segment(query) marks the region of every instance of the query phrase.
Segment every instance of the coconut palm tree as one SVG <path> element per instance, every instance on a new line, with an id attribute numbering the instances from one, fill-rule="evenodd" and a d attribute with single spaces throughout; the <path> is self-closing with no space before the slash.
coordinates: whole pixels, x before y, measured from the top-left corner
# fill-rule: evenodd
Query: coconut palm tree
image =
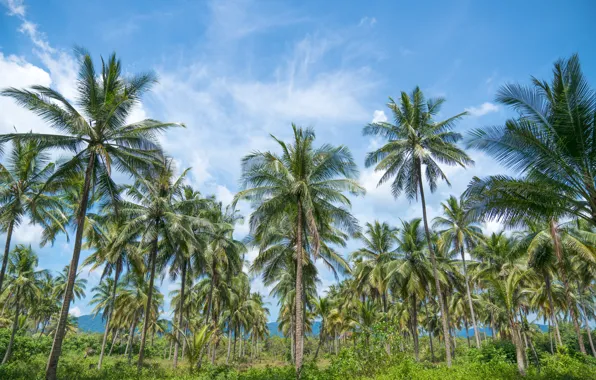
<path id="1" fill-rule="evenodd" d="M 435 279 L 436 292 L 441 293 L 435 254 L 431 241 L 431 237 L 426 210 L 426 202 L 423 183 L 425 178 L 432 193 L 436 190 L 439 179 L 449 184 L 447 177 L 439 165 L 458 165 L 464 167 L 473 163 L 466 153 L 455 145 L 461 138 L 460 134 L 452 131 L 454 124 L 467 114 L 461 113 L 442 121 L 434 121 L 446 99 L 441 98 L 426 100 L 421 90 L 417 87 L 410 95 L 403 91 L 399 103 L 390 98 L 388 105 L 394 118 L 394 124 L 387 122 L 370 123 L 363 130 L 364 135 L 380 136 L 388 141 L 378 149 L 367 154 L 365 162 L 366 167 L 374 166 L 376 171 L 384 172 L 378 186 L 392 179 L 391 188 L 393 196 L 397 198 L 403 193 L 411 200 L 420 197 L 426 237 Z M 442 316 L 443 332 L 446 338 L 450 335 L 446 315 L 446 308 L 441 297 L 438 297 Z M 451 367 L 451 351 L 448 344 L 449 339 L 445 339 L 447 365 Z"/>
<path id="2" fill-rule="evenodd" d="M 480 337 L 473 305 L 468 276 L 465 254 L 466 249 L 469 253 L 483 236 L 481 228 L 475 223 L 467 209 L 466 203 L 466 199 L 463 195 L 459 200 L 455 196 L 450 196 L 447 201 L 442 203 L 443 216 L 436 217 L 433 221 L 433 228 L 440 229 L 438 232 L 441 236 L 441 241 L 449 247 L 453 246 L 455 252 L 459 252 L 462 260 L 464 279 L 466 287 L 467 300 L 473 327 L 477 348 L 480 348 Z"/>
<path id="3" fill-rule="evenodd" d="M 367 223 L 365 228 L 365 232 L 357 235 L 357 236 L 365 246 L 351 253 L 351 259 L 357 262 L 354 272 L 354 277 L 357 283 L 357 286 L 361 287 L 365 284 L 370 284 L 380 294 L 382 302 L 383 312 L 386 315 L 388 308 L 388 279 L 386 267 L 388 263 L 395 259 L 397 238 L 397 229 L 388 225 L 386 222 L 375 221 L 373 224 Z"/>
<path id="4" fill-rule="evenodd" d="M 36 302 L 40 295 L 39 282 L 44 272 L 36 270 L 38 263 L 38 258 L 31 248 L 31 246 L 17 245 L 10 255 L 8 266 L 8 285 L 5 290 L 12 295 L 10 300 L 13 303 L 15 312 L 13 319 L 13 325 L 11 334 L 2 363 L 3 365 L 10 359 L 15 336 L 19 326 L 19 317 L 23 307 L 27 305 L 31 305 Z"/>
<path id="5" fill-rule="evenodd" d="M 111 176 L 112 168 L 127 173 L 137 173 L 156 161 L 162 151 L 156 139 L 156 134 L 174 125 L 149 119 L 129 124 L 128 117 L 143 95 L 157 80 L 153 73 L 142 74 L 127 78 L 122 75 L 122 66 L 114 53 L 102 63 L 99 74 L 89 54 L 83 50 L 79 52 L 80 68 L 77 83 L 77 108 L 61 94 L 49 87 L 34 86 L 29 89 L 7 88 L 0 93 L 11 98 L 40 117 L 62 134 L 17 133 L 0 136 L 0 144 L 10 140 L 18 139 L 24 142 L 32 141 L 44 149 L 62 149 L 72 152 L 73 156 L 59 166 L 47 181 L 51 182 L 60 178 L 67 178 L 75 173 L 84 173 L 84 180 L 76 219 L 77 225 L 72 260 L 60 316 L 46 371 L 46 379 L 55 379 L 78 267 L 89 197 L 92 188 L 100 191 L 108 201 L 118 202 L 119 196 Z"/>
<path id="6" fill-rule="evenodd" d="M 210 222 L 198 216 L 183 214 L 188 207 L 188 200 L 183 198 L 185 176 L 188 169 L 179 176 L 174 176 L 174 167 L 172 159 L 164 158 L 163 162 L 155 166 L 153 170 L 143 177 L 138 177 L 134 184 L 126 187 L 128 195 L 133 201 L 121 201 L 121 212 L 128 222 L 121 232 L 122 239 L 126 240 L 133 236 L 140 236 L 139 246 L 149 253 L 147 266 L 149 277 L 148 293 L 139 353 L 138 368 L 142 368 L 147 331 L 149 327 L 150 309 L 152 303 L 153 291 L 158 260 L 163 263 L 168 261 L 167 255 L 173 255 L 182 244 L 192 245 L 197 244 L 193 230 L 193 226 L 210 229 Z"/>
<path id="7" fill-rule="evenodd" d="M 117 290 L 119 286 L 119 280 L 122 273 L 125 268 L 131 269 L 131 265 L 138 269 L 140 266 L 139 256 L 135 245 L 136 235 L 128 236 L 128 240 L 122 240 L 120 236 L 120 231 L 124 227 L 125 221 L 120 215 L 109 215 L 105 218 L 97 218 L 90 223 L 90 230 L 87 234 L 87 245 L 96 249 L 83 263 L 84 266 L 90 266 L 91 271 L 103 265 L 103 270 L 100 281 L 113 273 L 113 279 L 108 278 L 111 287 L 109 300 L 96 301 L 98 309 L 102 311 L 102 317 L 106 322 L 98 364 L 98 369 L 101 369 L 108 335 L 111 327 L 110 323 L 116 299 Z M 92 289 L 102 294 L 106 283 L 100 283 L 99 287 Z"/>
<path id="8" fill-rule="evenodd" d="M 468 191 L 477 201 L 477 211 L 486 218 L 498 218 L 511 224 L 530 218 L 537 221 L 545 218 L 550 220 L 552 237 L 558 262 L 559 271 L 570 303 L 568 275 L 565 271 L 557 226 L 557 221 L 569 217 L 583 219 L 596 226 L 596 192 L 594 168 L 596 164 L 596 150 L 591 137 L 596 131 L 596 93 L 589 85 L 583 75 L 578 55 L 574 55 L 567 59 L 555 61 L 551 83 L 532 77 L 532 86 L 509 84 L 502 87 L 497 94 L 497 101 L 515 110 L 519 117 L 506 120 L 505 125 L 473 130 L 470 134 L 468 146 L 485 151 L 496 158 L 499 162 L 520 174 L 519 178 L 508 176 L 493 176 L 482 179 L 476 177 L 469 186 Z M 585 353 L 583 339 L 579 333 L 576 313 L 571 307 L 570 311 L 577 332 L 581 351 Z"/>
<path id="9" fill-rule="evenodd" d="M 49 162 L 50 156 L 36 141 L 15 139 L 5 165 L 0 164 L 0 222 L 6 231 L 5 246 L 0 274 L 0 295 L 2 292 L 5 274 L 9 257 L 11 239 L 13 232 L 23 221 L 26 216 L 33 222 L 41 223 L 45 231 L 49 224 L 57 226 L 64 232 L 64 218 L 62 214 L 62 205 L 57 197 L 50 195 L 43 191 L 47 181 L 53 173 L 56 164 Z"/>
<path id="10" fill-rule="evenodd" d="M 296 272 L 295 293 L 299 295 L 303 293 L 303 266 L 305 259 L 304 245 L 307 239 L 311 249 L 307 252 L 315 258 L 319 256 L 321 242 L 319 230 L 322 220 L 327 224 L 335 225 L 352 233 L 356 232 L 356 221 L 346 208 L 350 206 L 350 200 L 344 195 L 345 191 L 355 194 L 362 194 L 365 190 L 355 181 L 358 171 L 351 154 L 345 145 L 336 147 L 325 145 L 317 148 L 313 146 L 315 135 L 313 129 L 301 129 L 292 124 L 293 134 L 293 141 L 289 144 L 273 137 L 281 150 L 281 154 L 269 152 L 255 152 L 243 158 L 242 190 L 235 196 L 235 202 L 242 199 L 252 201 L 255 205 L 255 209 L 250 218 L 250 223 L 253 230 L 260 225 L 275 224 L 284 218 L 290 217 L 295 240 L 296 264 Z M 296 300 L 295 314 L 296 356 L 295 367 L 299 377 L 302 368 L 304 332 L 304 299 L 298 296 Z"/>
<path id="11" fill-rule="evenodd" d="M 66 265 L 61 272 L 58 272 L 58 274 L 55 278 L 55 286 L 54 290 L 56 298 L 63 299 L 65 292 L 67 288 L 69 275 L 69 265 Z M 85 297 L 85 292 L 87 283 L 87 279 L 79 278 L 80 272 L 76 274 L 76 278 L 72 289 L 73 295 L 71 298 L 71 302 L 74 303 L 76 299 L 80 299 Z"/>
<path id="12" fill-rule="evenodd" d="M 402 225 L 397 236 L 398 250 L 397 259 L 388 264 L 388 277 L 391 279 L 392 285 L 403 300 L 408 301 L 411 305 L 409 310 L 410 322 L 410 328 L 414 345 L 415 359 L 419 361 L 418 317 L 419 307 L 420 301 L 426 297 L 427 290 L 431 285 L 431 279 L 433 275 L 432 267 L 428 261 L 426 253 L 427 248 L 425 242 L 424 232 L 421 224 L 422 222 L 420 218 L 409 221 L 402 221 Z M 449 335 L 445 335 L 445 339 L 448 340 Z"/>

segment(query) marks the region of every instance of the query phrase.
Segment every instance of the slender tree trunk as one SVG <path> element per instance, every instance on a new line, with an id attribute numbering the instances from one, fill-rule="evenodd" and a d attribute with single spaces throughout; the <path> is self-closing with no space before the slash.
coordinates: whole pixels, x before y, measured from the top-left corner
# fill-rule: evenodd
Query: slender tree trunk
<path id="1" fill-rule="evenodd" d="M 180 333 L 181 328 L 183 321 L 183 314 L 185 290 L 185 283 L 187 263 L 185 260 L 182 266 L 181 280 L 180 293 L 180 302 L 178 320 L 178 329 L 176 332 L 176 340 L 174 350 L 174 354 L 173 365 L 176 369 L 178 362 L 178 354 L 180 338 L 181 338 Z"/>
<path id="2" fill-rule="evenodd" d="M 228 344 L 226 361 L 226 365 L 229 365 L 230 356 L 231 352 L 232 340 L 232 329 L 229 323 L 228 324 Z"/>
<path id="3" fill-rule="evenodd" d="M 213 344 L 211 355 L 211 364 L 214 365 L 215 363 L 216 357 L 216 353 L 219 342 L 218 338 Z"/>
<path id="4" fill-rule="evenodd" d="M 580 307 L 580 315 L 583 315 L 584 322 L 585 324 L 589 342 L 592 353 L 593 356 L 596 357 L 596 352 L 592 338 L 588 319 L 586 314 L 585 309 L 583 306 L 583 290 L 580 285 L 579 280 L 577 284 L 579 295 L 579 303 L 578 307 Z"/>
<path id="5" fill-rule="evenodd" d="M 556 317 L 552 295 L 552 291 L 550 274 L 546 270 L 544 276 L 547 293 L 549 302 L 550 312 L 550 318 L 554 327 L 555 331 L 555 335 L 557 342 L 557 346 L 562 346 L 562 342 L 559 329 L 558 324 Z"/>
<path id="6" fill-rule="evenodd" d="M 411 294 L 412 312 L 412 334 L 414 347 L 415 359 L 417 361 L 419 361 L 419 348 L 418 329 L 417 300 L 415 294 Z"/>
<path id="7" fill-rule="evenodd" d="M 131 326 L 129 334 L 129 337 L 125 352 L 125 355 L 128 354 L 128 363 L 130 364 L 132 360 L 134 335 L 135 331 L 136 323 L 136 312 L 135 312 Z"/>
<path id="8" fill-rule="evenodd" d="M 110 350 L 108 353 L 108 356 L 111 356 L 113 348 L 114 348 L 115 344 L 116 341 L 119 334 L 120 329 L 115 329 L 115 330 L 111 345 Z"/>
<path id="9" fill-rule="evenodd" d="M 434 249 L 432 245 L 430 232 L 428 224 L 425 199 L 422 178 L 422 173 L 420 163 L 418 163 L 418 179 L 420 191 L 420 196 L 422 205 L 423 219 L 426 237 L 433 269 L 433 273 L 440 306 L 443 331 L 445 339 L 446 358 L 447 366 L 451 368 L 451 353 L 449 329 L 447 320 L 446 309 L 441 294 L 441 288 Z"/>
<path id="10" fill-rule="evenodd" d="M 0 272 L 0 294 L 2 294 L 3 287 L 4 283 L 4 279 L 6 271 L 10 250 L 10 245 L 13 232 L 14 224 L 14 220 L 11 220 L 8 227 L 7 231 L 4 254 L 2 261 L 2 266 Z"/>
<path id="11" fill-rule="evenodd" d="M 170 340 L 169 350 L 168 353 L 167 360 L 169 361 L 172 357 L 172 349 L 174 344 L 174 340 Z M 180 329 L 180 326 L 179 327 Z"/>
<path id="12" fill-rule="evenodd" d="M 550 351 L 553 356 L 554 354 L 554 350 L 553 333 L 551 327 L 551 317 L 547 318 L 548 328 L 549 337 L 550 345 Z"/>
<path id="13" fill-rule="evenodd" d="M 515 321 L 513 320 L 513 316 L 510 316 L 510 323 L 512 334 L 512 339 L 516 349 L 516 358 L 518 369 L 519 374 L 524 377 L 526 373 L 525 368 L 525 352 L 521 338 L 519 327 Z"/>
<path id="14" fill-rule="evenodd" d="M 435 360 L 434 350 L 433 341 L 432 327 L 429 320 L 429 327 L 428 331 L 429 337 L 429 341 L 431 357 L 431 362 L 434 362 Z M 425 298 L 425 309 L 427 316 L 430 316 L 428 309 L 428 302 Z M 430 290 L 429 292 L 429 297 L 430 295 Z"/>
<path id="15" fill-rule="evenodd" d="M 463 264 L 464 276 L 469 307 L 473 326 L 476 343 L 477 348 L 480 348 L 481 343 L 480 342 L 480 337 L 476 320 L 474 308 L 471 295 L 471 291 L 468 276 L 464 250 L 462 245 L 460 248 L 461 256 Z"/>
<path id="16" fill-rule="evenodd" d="M 563 260 L 561 243 L 557 228 L 556 221 L 552 218 L 550 221 L 550 232 L 553 240 L 555 251 L 559 265 L 561 278 L 564 286 L 566 302 L 569 307 L 570 314 L 578 340 L 580 351 L 586 355 L 586 351 L 581 331 L 575 309 L 575 305 L 572 301 L 570 294 L 570 289 Z"/>
<path id="17" fill-rule="evenodd" d="M 98 363 L 97 367 L 99 371 L 102 365 L 105 349 L 110 328 L 111 317 L 115 306 L 116 293 L 120 271 L 120 267 L 119 263 L 117 263 L 114 275 L 114 281 L 111 298 L 109 311 L 107 316 L 106 325 L 102 341 L 102 344 Z"/>
<path id="18" fill-rule="evenodd" d="M 323 332 L 325 327 L 324 320 L 321 323 L 319 334 L 319 341 L 314 357 L 313 361 L 316 363 L 316 362 L 321 345 L 322 346 L 324 338 L 324 336 Z"/>
<path id="19" fill-rule="evenodd" d="M 68 279 L 61 310 L 60 315 L 46 369 L 46 380 L 56 380 L 58 363 L 61 352 L 62 344 L 66 331 L 66 326 L 71 302 L 73 295 L 73 289 L 77 273 L 82 243 L 83 234 L 85 226 L 85 220 L 88 204 L 90 190 L 95 161 L 95 152 L 90 152 L 87 166 L 85 176 L 76 222 L 77 226 L 73 254 L 69 268 Z"/>
<path id="20" fill-rule="evenodd" d="M 294 365 L 295 361 L 295 327 L 294 318 L 292 315 L 290 325 L 290 341 L 291 345 L 290 350 L 291 356 L 291 360 Z"/>
<path id="21" fill-rule="evenodd" d="M 469 330 L 467 319 L 468 318 L 463 317 L 464 325 L 466 332 L 466 336 L 468 348 L 472 347 L 471 346 L 469 332 L 468 334 Z"/>
<path id="22" fill-rule="evenodd" d="M 149 289 L 147 297 L 147 303 L 145 309 L 144 321 L 143 328 L 140 345 L 138 363 L 138 368 L 139 372 L 142 369 L 144 356 L 144 352 L 147 333 L 150 321 L 152 301 L 154 283 L 156 264 L 156 259 L 158 247 L 158 236 L 156 235 L 154 239 L 152 253 L 151 251 L 150 264 L 151 268 L 150 273 Z M 156 233 L 159 233 L 159 221 L 156 221 Z"/>
<path id="23" fill-rule="evenodd" d="M 296 248 L 296 277 L 295 300 L 296 301 L 295 310 L 296 315 L 295 320 L 296 329 L 295 346 L 295 359 L 296 377 L 299 379 L 301 375 L 303 356 L 303 325 L 304 321 L 303 312 L 303 300 L 302 296 L 303 292 L 302 286 L 303 266 L 302 226 L 302 206 L 299 199 L 298 204 L 296 232 L 297 239 Z"/>
<path id="24" fill-rule="evenodd" d="M 16 298 L 15 313 L 12 330 L 9 342 L 7 347 L 6 352 L 1 364 L 3 365 L 7 363 L 11 356 L 12 352 L 12 348 L 14 343 L 14 339 L 19 326 L 19 319 L 20 307 L 19 303 L 20 288 L 16 294 Z"/>

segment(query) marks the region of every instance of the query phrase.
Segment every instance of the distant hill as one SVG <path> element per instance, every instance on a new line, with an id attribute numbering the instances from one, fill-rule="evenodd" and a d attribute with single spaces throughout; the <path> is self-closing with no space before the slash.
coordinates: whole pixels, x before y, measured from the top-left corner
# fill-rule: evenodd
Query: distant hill
<path id="1" fill-rule="evenodd" d="M 86 332 L 103 333 L 104 331 L 105 323 L 102 319 L 102 315 L 98 314 L 97 316 L 91 315 L 82 315 L 77 318 L 78 323 L 78 327 L 80 331 Z"/>
<path id="2" fill-rule="evenodd" d="M 92 315 L 83 315 L 77 318 L 79 330 L 85 332 L 103 333 L 105 324 L 102 320 L 101 315 L 95 317 Z M 278 322 L 270 322 L 267 324 L 271 336 L 283 336 L 282 332 L 279 329 Z M 311 334 L 318 337 L 321 325 L 319 321 L 314 321 Z M 489 336 L 492 336 L 492 331 L 488 328 L 481 328 L 481 333 L 485 333 Z M 465 337 L 466 335 L 465 330 L 457 330 L 457 337 Z M 536 325 L 544 332 L 548 332 L 548 326 L 540 324 Z M 468 329 L 469 336 L 473 338 L 473 329 Z"/>

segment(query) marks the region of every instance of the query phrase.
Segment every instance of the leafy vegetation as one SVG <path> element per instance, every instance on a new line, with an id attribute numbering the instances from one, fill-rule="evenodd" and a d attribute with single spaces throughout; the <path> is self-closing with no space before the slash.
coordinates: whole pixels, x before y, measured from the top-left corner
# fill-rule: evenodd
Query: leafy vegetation
<path id="1" fill-rule="evenodd" d="M 0 225 L 7 236 L 0 274 L 0 378 L 15 379 L 414 379 L 516 379 L 596 379 L 596 356 L 590 324 L 595 321 L 596 235 L 595 171 L 596 95 L 583 78 L 578 56 L 556 62 L 552 83 L 533 79 L 533 86 L 506 85 L 496 98 L 519 114 L 501 126 L 473 130 L 465 140 L 469 148 L 482 149 L 507 166 L 522 173 L 520 177 L 498 176 L 474 179 L 464 194 L 448 197 L 435 219 L 428 219 L 425 191 L 435 192 L 439 181 L 449 182 L 444 170 L 445 165 L 469 166 L 474 162 L 459 144 L 465 137 L 453 130 L 466 112 L 438 121 L 444 99 L 426 99 L 419 87 L 388 103 L 394 120 L 366 125 L 363 133 L 383 140 L 379 148 L 367 155 L 364 165 L 382 173 L 379 185 L 390 181 L 393 195 L 421 201 L 421 217 L 402 221 L 398 227 L 382 221 L 365 222 L 364 229 L 350 211 L 351 197 L 365 195 L 357 181 L 358 167 L 347 147 L 317 142 L 314 130 L 293 126 L 290 142 L 272 136 L 275 151 L 249 153 L 242 162 L 241 188 L 229 207 L 192 187 L 159 146 L 156 134 L 176 125 L 150 119 L 129 123 L 130 110 L 157 79 L 151 73 L 124 78 L 116 55 L 104 60 L 98 73 L 88 53 L 80 51 L 79 100 L 75 106 L 52 88 L 4 89 L 2 93 L 38 115 L 61 134 L 14 133 L 0 136 L 0 143 L 9 150 L 0 169 Z M 11 234 L 25 218 L 44 227 L 43 244 L 75 231 L 73 258 L 60 274 L 40 269 L 34 247 L 11 244 Z M 73 301 L 91 291 L 95 316 L 106 321 L 104 334 L 80 333 L 68 311 Z M 267 326 L 269 311 L 263 296 L 250 288 L 250 277 L 259 276 L 279 302 L 279 325 L 284 337 L 270 336 Z M 79 257 L 82 248 L 92 252 L 82 265 L 103 271 L 101 282 L 90 290 L 80 276 Z M 234 205 L 245 200 L 252 204 L 249 236 L 240 242 L 233 233 L 242 219 Z M 180 287 L 171 292 L 171 320 L 163 313 L 164 299 L 157 282 L 168 274 Z M 321 295 L 318 260 L 338 277 L 338 282 Z M 492 218 L 513 230 L 485 235 L 480 226 Z M 130 182 L 118 184 L 112 178 L 112 168 L 130 175 Z M 56 150 L 70 152 L 69 158 L 53 163 L 49 159 Z M 250 248 L 259 252 L 247 271 L 243 268 Z M 360 246 L 352 252 L 345 252 L 350 237 Z M 319 335 L 312 335 L 313 321 L 320 321 Z M 532 320 L 547 323 L 546 333 Z"/>

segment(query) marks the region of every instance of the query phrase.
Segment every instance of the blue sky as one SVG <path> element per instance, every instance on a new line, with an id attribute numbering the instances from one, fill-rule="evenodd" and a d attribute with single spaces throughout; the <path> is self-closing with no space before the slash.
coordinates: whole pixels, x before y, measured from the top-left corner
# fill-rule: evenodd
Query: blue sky
<path id="1" fill-rule="evenodd" d="M 395 224 L 420 215 L 420 206 L 403 199 L 393 200 L 387 187 L 375 187 L 380 175 L 363 167 L 364 154 L 379 142 L 361 136 L 362 127 L 373 120 L 387 118 L 386 99 L 419 85 L 428 96 L 444 96 L 448 100 L 441 113 L 444 118 L 468 109 L 471 115 L 459 124 L 458 131 L 501 123 L 510 113 L 494 102 L 495 93 L 501 84 L 514 81 L 528 83 L 530 75 L 548 79 L 554 60 L 578 52 L 589 81 L 596 84 L 596 52 L 594 45 L 596 4 L 592 1 L 407 1 L 380 1 L 358 2 L 332 1 L 114 1 L 0 0 L 0 89 L 8 86 L 51 85 L 72 99 L 77 68 L 71 51 L 74 46 L 84 46 L 98 59 L 115 51 L 123 61 L 125 72 L 156 71 L 161 81 L 131 117 L 135 119 L 148 117 L 187 123 L 187 129 L 168 132 L 161 140 L 167 152 L 175 158 L 180 168 L 192 167 L 189 180 L 205 194 L 215 194 L 225 203 L 230 201 L 237 188 L 241 157 L 252 150 L 275 148 L 268 134 L 288 138 L 291 122 L 316 128 L 318 142 L 348 145 L 361 167 L 360 180 L 368 192 L 364 198 L 354 199 L 353 212 L 363 222 L 381 219 Z M 481 152 L 470 152 L 477 164 L 471 169 L 446 168 L 453 187 L 442 184 L 429 200 L 429 216 L 436 216 L 443 199 L 464 190 L 471 177 L 498 173 L 504 170 Z M 0 99 L 0 134 L 15 128 L 21 130 L 49 131 L 42 122 L 7 99 Z M 73 245 L 60 238 L 53 247 L 37 248 L 41 267 L 58 271 L 69 261 Z M 23 224 L 15 233 L 15 241 L 38 246 L 40 227 Z M 88 298 L 74 303 L 73 314 L 89 313 Z M 99 281 L 99 272 L 82 271 L 90 289 Z M 321 292 L 334 281 L 333 276 L 321 267 Z M 258 278 L 253 280 L 253 290 L 269 293 Z M 165 280 L 161 290 L 166 294 L 178 285 Z M 273 321 L 277 316 L 276 300 L 269 298 Z M 487 233 L 500 228 L 495 222 L 484 226 Z M 249 228 L 240 225 L 237 236 L 242 237 Z M 241 211 L 248 216 L 250 207 L 240 204 Z M 351 242 L 345 254 L 358 245 Z M 257 252 L 251 251 L 247 257 L 252 260 Z"/>

